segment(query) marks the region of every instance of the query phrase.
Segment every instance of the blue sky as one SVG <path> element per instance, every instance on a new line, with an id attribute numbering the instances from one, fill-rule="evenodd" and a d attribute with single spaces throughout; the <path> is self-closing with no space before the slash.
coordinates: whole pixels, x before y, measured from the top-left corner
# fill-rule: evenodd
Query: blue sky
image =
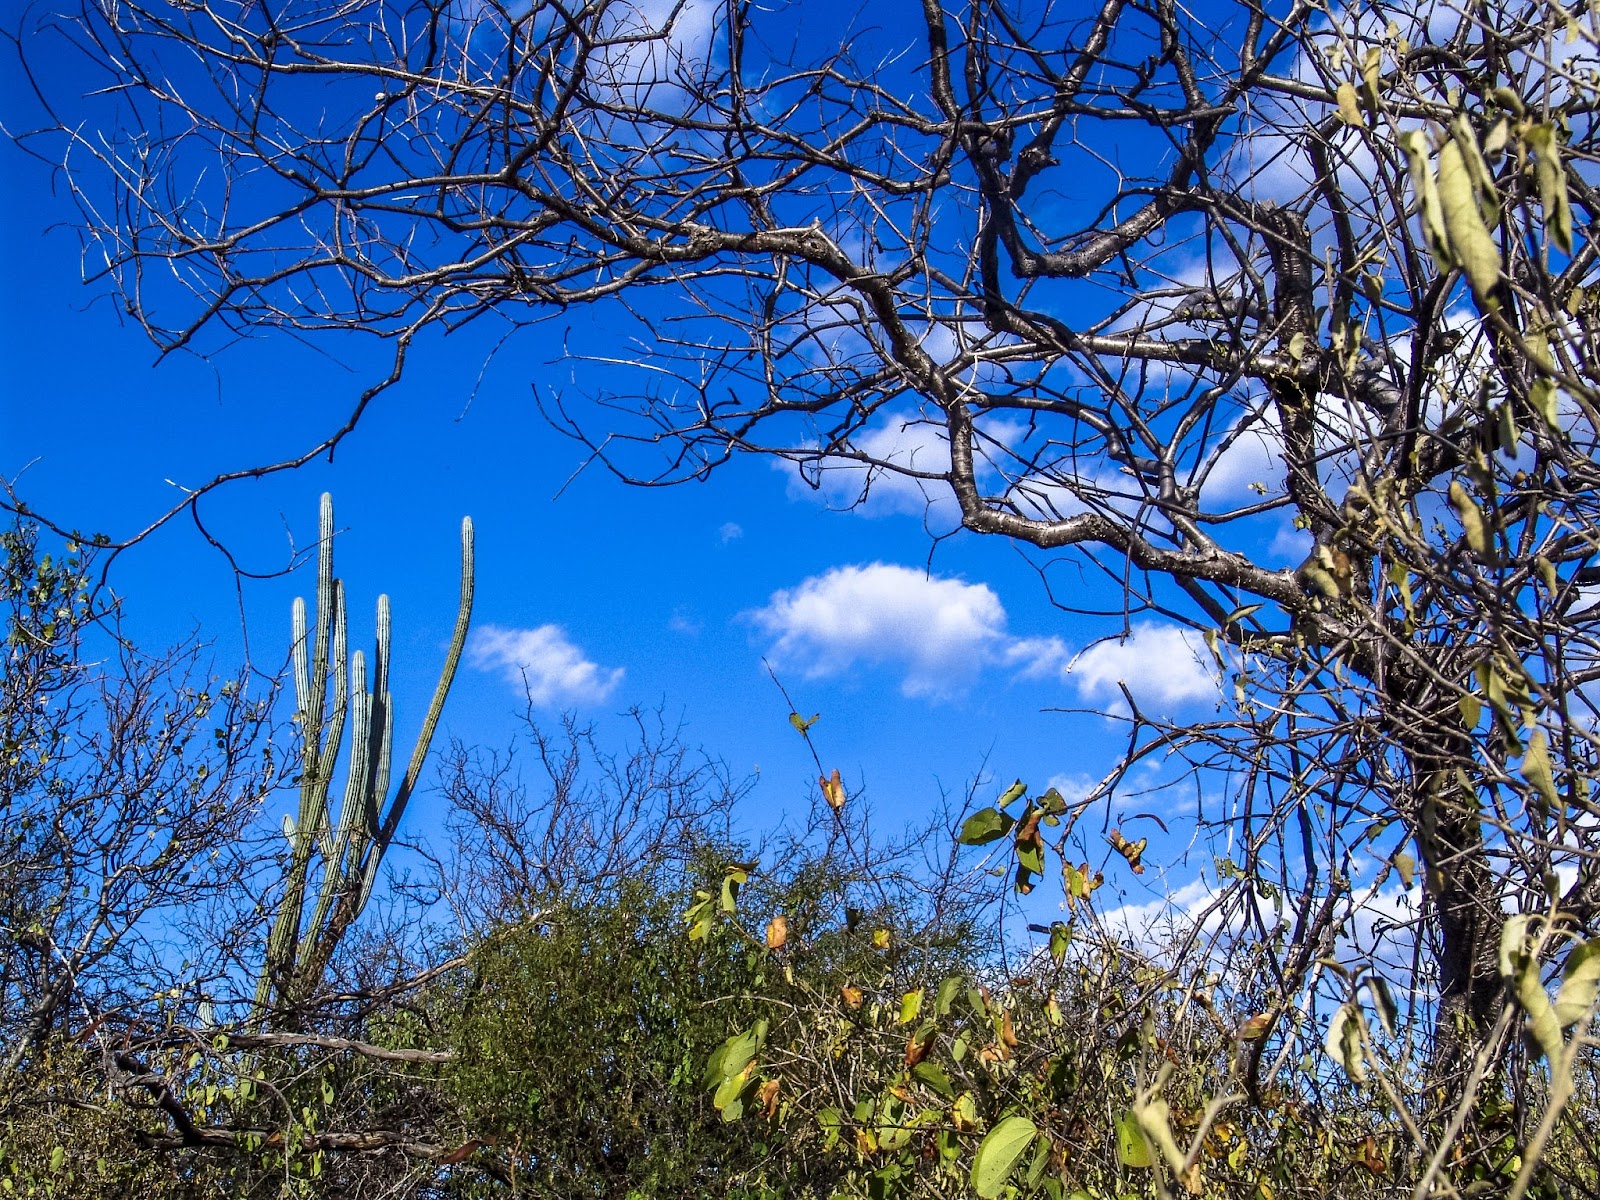
<path id="1" fill-rule="evenodd" d="M 744 814 L 752 829 L 803 813 L 817 773 L 762 662 L 769 660 L 804 713 L 823 715 L 813 733 L 823 760 L 888 824 L 921 818 L 943 795 L 957 800 L 980 772 L 985 803 L 1015 778 L 1077 790 L 1109 769 L 1125 743 L 1122 728 L 1101 716 L 1046 710 L 1115 705 L 1119 678 L 1159 710 L 1212 713 L 1216 692 L 1178 631 L 1141 626 L 1132 642 L 1084 649 L 1119 623 L 1067 617 L 1053 606 L 1033 560 L 1005 541 L 963 534 L 932 544 L 923 523 L 942 524 L 913 491 L 881 489 L 861 511 L 838 511 L 765 459 L 736 461 L 705 484 L 641 491 L 584 465 L 584 449 L 549 428 L 533 403 L 532 384 L 604 391 L 608 367 L 562 359 L 562 326 L 524 335 L 485 366 L 488 333 L 423 339 L 403 383 L 382 396 L 332 461 L 228 487 L 202 503 L 204 523 L 245 571 L 270 577 L 315 536 L 318 494 L 332 492 L 341 530 L 336 559 L 350 598 L 354 644 L 368 641 L 376 594 L 389 592 L 395 611 L 395 682 L 402 748 L 425 708 L 454 615 L 459 518 L 471 513 L 478 529 L 478 595 L 472 651 L 447 708 L 441 735 L 498 746 L 514 733 L 527 679 L 536 711 L 550 721 L 567 708 L 622 733 L 618 713 L 637 703 L 683 719 L 686 739 L 725 759 L 734 773 L 761 772 Z M 382 364 L 365 343 L 326 338 L 313 349 L 277 336 L 242 342 L 208 359 L 178 356 L 156 366 L 153 348 L 95 287 L 81 284 L 74 209 L 50 169 L 0 143 L 0 238 L 9 268 L 0 297 L 0 469 L 30 504 L 59 523 L 123 539 L 179 501 L 184 486 L 306 449 L 334 429 Z M 212 644 L 219 671 L 243 659 L 274 675 L 287 654 L 289 599 L 310 590 L 309 571 L 259 579 L 241 577 L 185 516 L 117 559 L 110 581 L 126 602 L 129 633 L 151 647 L 197 633 Z M 15 71 L 0 71 L 0 119 L 15 132 L 29 127 L 31 101 Z M 1164 886 L 1162 871 L 1115 879 L 1135 902 Z M 1051 586 L 1067 593 L 1094 585 L 1067 560 L 1051 569 Z M 412 833 L 424 835 L 439 810 L 424 800 L 406 818 Z"/>

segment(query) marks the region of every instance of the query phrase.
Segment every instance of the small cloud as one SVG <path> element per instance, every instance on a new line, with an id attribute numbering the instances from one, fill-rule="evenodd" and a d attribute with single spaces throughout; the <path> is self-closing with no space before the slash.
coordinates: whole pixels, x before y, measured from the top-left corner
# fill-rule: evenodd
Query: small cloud
<path id="1" fill-rule="evenodd" d="M 1023 680 L 1038 680 L 1061 674 L 1070 658 L 1071 650 L 1067 643 L 1056 636 L 1045 637 L 1011 639 L 1000 653 L 1000 661 L 1005 665 L 1016 669 L 1016 678 Z"/>
<path id="2" fill-rule="evenodd" d="M 702 623 L 694 618 L 693 614 L 688 608 L 678 607 L 673 612 L 668 622 L 668 630 L 690 637 L 697 637 L 702 631 L 703 627 Z"/>
<path id="3" fill-rule="evenodd" d="M 720 525 L 719 534 L 721 542 L 725 544 L 742 537 L 744 533 L 743 528 L 735 522 L 730 521 Z"/>
<path id="4" fill-rule="evenodd" d="M 1007 644 L 1004 608 L 991 588 L 895 565 L 839 566 L 772 595 L 767 605 L 750 615 L 758 627 L 775 640 L 767 653 L 776 660 L 796 666 L 812 679 L 846 674 L 858 665 L 892 665 L 904 672 L 901 689 L 905 696 L 943 698 L 964 690 L 984 666 L 1003 658 Z"/>
<path id="5" fill-rule="evenodd" d="M 1101 641 L 1080 654 L 1063 673 L 1085 699 L 1110 703 L 1114 710 L 1124 705 L 1120 685 L 1124 684 L 1139 702 L 1171 708 L 1188 701 L 1213 700 L 1218 696 L 1218 679 L 1200 633 L 1173 625 L 1142 623 L 1135 626 L 1125 639 Z"/>
<path id="6" fill-rule="evenodd" d="M 529 629 L 506 628 L 493 625 L 482 626 L 473 635 L 467 651 L 470 664 L 478 670 L 500 673 L 514 685 L 525 688 L 529 704 L 544 707 L 605 702 L 620 683 L 624 674 L 623 668 L 603 668 L 586 658 L 560 626 L 549 624 Z"/>

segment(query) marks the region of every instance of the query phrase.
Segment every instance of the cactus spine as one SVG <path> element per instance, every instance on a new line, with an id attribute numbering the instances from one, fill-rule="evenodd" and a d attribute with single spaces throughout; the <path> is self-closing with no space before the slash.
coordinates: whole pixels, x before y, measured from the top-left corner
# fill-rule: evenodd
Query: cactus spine
<path id="1" fill-rule="evenodd" d="M 391 620 L 388 596 L 378 597 L 371 688 L 362 651 L 349 655 L 344 588 L 333 572 L 333 509 L 330 495 L 321 496 L 315 626 L 308 629 L 306 604 L 298 597 L 292 608 L 292 658 L 298 723 L 302 745 L 298 816 L 283 823 L 289 849 L 283 898 L 272 924 L 255 1004 L 258 1022 L 270 1007 L 290 1007 L 307 997 L 319 982 L 339 942 L 369 900 L 378 871 L 416 785 L 464 648 L 470 621 L 474 588 L 473 530 L 470 518 L 463 519 L 461 592 L 454 632 L 445 663 L 404 776 L 389 795 L 393 740 L 393 706 L 389 688 Z M 347 776 L 336 814 L 330 812 L 329 794 L 348 722 L 351 736 Z M 308 921 L 305 911 L 315 857 L 321 860 L 320 877 Z"/>

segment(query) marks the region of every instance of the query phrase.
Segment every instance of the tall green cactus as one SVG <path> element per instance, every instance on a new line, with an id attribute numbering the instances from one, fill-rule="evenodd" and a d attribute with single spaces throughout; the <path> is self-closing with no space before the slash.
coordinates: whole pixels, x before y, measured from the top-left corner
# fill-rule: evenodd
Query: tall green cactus
<path id="1" fill-rule="evenodd" d="M 305 602 L 297 597 L 292 610 L 292 659 L 302 754 L 298 817 L 283 819 L 290 848 L 283 897 L 274 919 L 256 995 L 256 1019 L 259 1023 L 270 1007 L 287 1008 L 306 998 L 319 982 L 338 943 L 370 898 L 378 870 L 414 789 L 462 654 L 470 622 L 474 588 L 473 529 L 470 518 L 463 519 L 460 605 L 447 658 L 403 779 L 389 796 L 394 711 L 389 686 L 391 623 L 388 596 L 378 597 L 372 685 L 369 691 L 365 656 L 359 651 L 348 657 L 345 597 L 342 584 L 333 574 L 333 509 L 330 495 L 321 497 L 315 627 L 308 631 Z M 348 721 L 353 726 L 346 781 L 336 816 L 329 811 L 330 787 Z M 314 858 L 322 864 L 316 898 L 308 917 L 305 911 Z"/>

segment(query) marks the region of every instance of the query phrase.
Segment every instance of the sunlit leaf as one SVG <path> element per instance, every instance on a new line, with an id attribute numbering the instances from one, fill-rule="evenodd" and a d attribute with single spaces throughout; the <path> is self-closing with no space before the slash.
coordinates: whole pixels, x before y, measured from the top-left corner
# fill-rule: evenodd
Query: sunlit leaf
<path id="1" fill-rule="evenodd" d="M 1559 798 L 1556 790 L 1546 734 L 1542 729 L 1537 729 L 1529 738 L 1519 772 L 1528 783 L 1533 786 L 1547 808 L 1554 808 L 1558 803 Z"/>
<path id="2" fill-rule="evenodd" d="M 1001 796 L 997 802 L 999 808 L 1005 808 L 1027 793 L 1027 785 L 1020 779 L 1012 784 Z"/>
<path id="3" fill-rule="evenodd" d="M 1535 171 L 1541 206 L 1545 216 L 1547 230 L 1558 248 L 1565 254 L 1572 254 L 1572 217 L 1565 170 L 1562 164 L 1557 130 L 1548 123 L 1529 127 L 1524 136 L 1535 157 Z"/>
<path id="4" fill-rule="evenodd" d="M 1364 127 L 1364 121 L 1359 106 L 1354 86 L 1348 81 L 1341 81 L 1336 90 L 1336 96 L 1338 111 L 1342 121 L 1346 124 L 1355 127 Z"/>
<path id="5" fill-rule="evenodd" d="M 1438 192 L 1451 258 L 1463 271 L 1480 302 L 1489 308 L 1495 305 L 1493 294 L 1499 282 L 1502 263 L 1499 251 L 1484 220 L 1478 188 L 1458 140 L 1450 137 L 1441 146 L 1438 157 Z"/>
<path id="6" fill-rule="evenodd" d="M 971 1182 L 978 1195 L 988 1200 L 998 1196 L 1002 1187 L 1037 1135 L 1037 1127 L 1026 1117 L 1014 1115 L 1001 1120 L 985 1137 L 974 1157 L 971 1174 Z"/>
<path id="7" fill-rule="evenodd" d="M 798 712 L 790 712 L 789 721 L 796 731 L 804 735 L 808 733 L 809 728 L 820 719 L 820 714 L 815 714 L 809 719 L 802 718 Z"/>
<path id="8" fill-rule="evenodd" d="M 1591 939 L 1578 945 L 1570 954 L 1564 968 L 1562 983 L 1554 1003 L 1555 1015 L 1562 1029 L 1571 1026 L 1590 1015 L 1595 1006 L 1597 994 L 1600 989 L 1600 939 Z"/>
<path id="9" fill-rule="evenodd" d="M 1123 1113 L 1117 1124 L 1118 1159 L 1125 1166 L 1133 1168 L 1148 1168 L 1153 1165 L 1154 1157 L 1150 1144 L 1143 1131 L 1135 1114 L 1131 1110 Z"/>
<path id="10" fill-rule="evenodd" d="M 909 1024 L 915 1021 L 920 1014 L 925 994 L 925 989 L 920 988 L 907 992 L 903 995 L 899 1012 L 899 1024 Z"/>
<path id="11" fill-rule="evenodd" d="M 784 948 L 788 939 L 788 922 L 786 916 L 780 914 L 776 916 L 768 923 L 765 934 L 765 940 L 768 948 L 775 951 Z"/>
<path id="12" fill-rule="evenodd" d="M 1186 1157 L 1177 1145 L 1171 1129 L 1169 1104 L 1163 1099 L 1156 1098 L 1137 1106 L 1133 1111 L 1140 1129 L 1154 1146 L 1158 1149 L 1170 1168 L 1175 1172 L 1181 1171 Z"/>
<path id="13" fill-rule="evenodd" d="M 1482 512 L 1465 487 L 1457 480 L 1452 480 L 1448 490 L 1449 499 L 1461 522 L 1468 545 L 1476 553 L 1482 555 L 1487 553 L 1488 543 L 1485 520 Z"/>

